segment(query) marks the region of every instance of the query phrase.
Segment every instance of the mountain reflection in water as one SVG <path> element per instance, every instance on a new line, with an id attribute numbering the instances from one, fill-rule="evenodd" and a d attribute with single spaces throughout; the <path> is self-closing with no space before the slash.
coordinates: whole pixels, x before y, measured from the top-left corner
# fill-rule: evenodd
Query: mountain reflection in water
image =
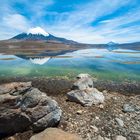
<path id="1" fill-rule="evenodd" d="M 50 57 L 45 57 L 43 58 L 30 58 L 30 60 L 33 64 L 37 64 L 42 65 L 49 61 L 50 59 Z"/>

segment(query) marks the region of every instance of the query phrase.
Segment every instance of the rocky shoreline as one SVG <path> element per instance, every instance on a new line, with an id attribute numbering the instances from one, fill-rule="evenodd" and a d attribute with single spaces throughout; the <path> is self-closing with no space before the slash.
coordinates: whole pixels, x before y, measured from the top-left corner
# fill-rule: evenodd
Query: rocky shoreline
<path id="1" fill-rule="evenodd" d="M 57 123 L 57 128 L 64 130 L 65 132 L 74 133 L 78 135 L 84 140 L 126 140 L 139 140 L 140 136 L 140 101 L 139 84 L 134 84 L 136 88 L 136 92 L 130 88 L 130 95 L 127 91 L 123 93 L 125 94 L 120 94 L 121 92 L 116 92 L 116 88 L 113 92 L 113 85 L 111 91 L 110 88 L 105 88 L 105 86 L 100 87 L 98 82 L 93 82 L 94 84 L 92 85 L 90 80 L 85 79 L 80 83 L 80 87 L 76 85 L 76 89 L 71 88 L 73 84 L 78 83 L 77 82 L 67 80 L 57 79 L 40 79 L 40 80 L 36 78 L 32 79 L 20 78 L 21 79 L 15 78 L 17 79 L 10 79 L 0 80 L 0 83 L 5 84 L 3 83 L 18 82 L 23 82 L 32 81 L 32 89 L 36 88 L 40 90 L 40 94 L 45 93 L 48 95 L 51 100 L 55 100 L 62 111 L 61 119 L 58 125 Z M 71 89 L 75 95 L 75 90 L 81 93 L 81 91 L 87 92 L 88 96 L 92 97 L 92 103 L 90 106 L 84 106 L 79 102 L 75 102 L 75 100 L 70 100 L 66 93 L 71 93 Z M 29 140 L 32 135 L 36 132 L 32 129 L 26 131 L 22 132 L 18 132 L 11 137 L 3 138 L 3 140 Z M 99 96 L 99 93 L 93 88 L 97 88 L 104 95 L 104 100 L 100 101 L 101 98 L 97 98 L 95 99 L 94 95 L 90 96 L 96 91 Z M 87 102 L 87 96 L 84 96 L 85 101 Z M 78 101 L 82 98 L 78 96 Z M 1 111 L 0 116 L 2 116 L 2 112 Z M 82 85 L 81 87 L 81 83 L 85 83 Z M 123 90 L 119 88 L 122 92 Z M 99 99 L 97 103 L 97 99 Z M 77 93 L 76 96 L 77 99 Z M 79 85 L 79 80 L 78 82 Z M 46 94 L 45 97 L 46 99 Z M 29 108 L 30 110 L 30 105 Z M 24 106 L 23 109 L 24 111 Z"/>
<path id="2" fill-rule="evenodd" d="M 36 77 L 14 77 L 8 78 L 4 77 L 6 78 L 0 78 L 0 84 L 2 84 L 12 82 L 26 82 L 31 81 L 33 86 L 42 90 L 47 93 L 52 95 L 53 94 L 62 93 L 67 91 L 71 88 L 74 81 L 74 79 L 60 78 L 46 78 L 40 77 L 42 78 Z M 105 90 L 109 91 L 110 92 L 117 92 L 121 94 L 130 95 L 139 95 L 140 93 L 140 82 L 136 81 L 122 81 L 122 82 L 103 80 L 98 79 L 94 79 L 94 87 L 102 91 Z"/>

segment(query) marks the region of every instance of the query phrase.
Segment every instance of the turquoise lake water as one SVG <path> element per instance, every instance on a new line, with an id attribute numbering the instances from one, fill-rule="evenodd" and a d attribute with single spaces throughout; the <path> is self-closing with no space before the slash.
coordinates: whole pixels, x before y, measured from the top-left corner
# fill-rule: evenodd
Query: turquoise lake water
<path id="1" fill-rule="evenodd" d="M 126 80 L 135 81 L 140 81 L 140 51 L 128 50 L 120 49 L 112 51 L 109 51 L 105 49 L 86 49 L 84 50 L 80 50 L 72 52 L 57 56 L 50 57 L 39 54 L 33 57 L 31 57 L 24 55 L 20 54 L 16 55 L 12 55 L 0 54 L 0 78 L 7 77 L 25 77 L 23 76 L 30 77 L 61 77 L 72 78 L 78 74 L 81 73 L 88 73 L 95 77 L 99 79 L 106 80 L 121 81 L 128 81 Z"/>

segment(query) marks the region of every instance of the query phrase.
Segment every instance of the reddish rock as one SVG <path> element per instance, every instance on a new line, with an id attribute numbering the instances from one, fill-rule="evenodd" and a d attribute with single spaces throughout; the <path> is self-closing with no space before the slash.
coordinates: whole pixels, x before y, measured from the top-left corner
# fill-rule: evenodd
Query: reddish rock
<path id="1" fill-rule="evenodd" d="M 32 136 L 30 140 L 82 140 L 80 137 L 74 134 L 71 134 L 67 132 L 62 131 L 61 129 L 53 128 L 49 128 L 40 133 L 33 136 Z"/>

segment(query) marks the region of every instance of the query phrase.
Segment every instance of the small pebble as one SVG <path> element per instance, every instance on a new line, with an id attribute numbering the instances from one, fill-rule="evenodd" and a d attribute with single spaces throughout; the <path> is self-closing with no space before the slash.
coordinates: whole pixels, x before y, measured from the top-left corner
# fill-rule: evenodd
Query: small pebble
<path id="1" fill-rule="evenodd" d="M 101 104 L 100 103 L 99 108 L 103 109 L 105 107 Z"/>
<path id="2" fill-rule="evenodd" d="M 94 118 L 98 120 L 100 118 L 97 116 Z"/>
<path id="3" fill-rule="evenodd" d="M 120 119 L 119 118 L 115 118 L 115 120 L 118 124 L 119 126 L 123 127 L 124 126 L 124 122 Z"/>
<path id="4" fill-rule="evenodd" d="M 80 115 L 84 112 L 82 110 L 78 110 L 76 113 L 79 115 Z"/>
<path id="5" fill-rule="evenodd" d="M 127 140 L 126 137 L 120 136 L 122 135 L 118 135 L 116 136 L 115 136 L 114 140 Z"/>
<path id="6" fill-rule="evenodd" d="M 98 132 L 98 128 L 96 126 L 92 126 L 91 124 L 90 128 L 92 128 L 96 134 Z"/>

